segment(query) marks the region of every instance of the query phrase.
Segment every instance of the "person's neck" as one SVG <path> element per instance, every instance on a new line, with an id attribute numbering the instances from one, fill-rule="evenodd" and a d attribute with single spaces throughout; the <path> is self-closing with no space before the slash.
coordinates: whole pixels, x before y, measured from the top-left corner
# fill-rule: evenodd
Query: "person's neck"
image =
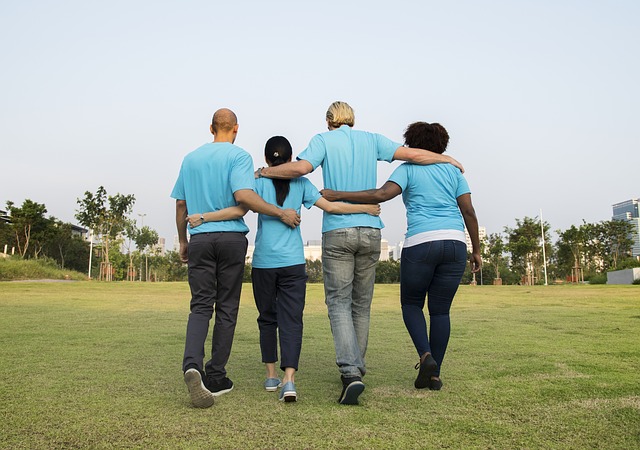
<path id="1" fill-rule="evenodd" d="M 219 133 L 214 135 L 214 139 L 213 142 L 216 143 L 231 143 L 233 144 L 235 140 L 235 134 L 233 133 Z"/>

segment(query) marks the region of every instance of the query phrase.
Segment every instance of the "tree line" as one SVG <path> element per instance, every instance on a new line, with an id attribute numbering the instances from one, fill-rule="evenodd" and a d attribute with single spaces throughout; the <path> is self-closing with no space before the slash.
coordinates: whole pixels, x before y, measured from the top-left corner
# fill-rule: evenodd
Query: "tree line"
<path id="1" fill-rule="evenodd" d="M 20 207 L 10 201 L 6 202 L 8 215 L 0 224 L 0 246 L 17 249 L 16 257 L 27 259 L 46 259 L 55 261 L 59 268 L 88 273 L 90 258 L 92 277 L 104 280 L 133 280 L 182 281 L 187 279 L 187 270 L 176 251 L 162 252 L 156 247 L 159 239 L 156 231 L 147 226 L 139 227 L 131 216 L 136 196 L 119 194 L 109 195 L 101 185 L 95 192 L 86 191 L 83 197 L 77 199 L 78 208 L 75 216 L 79 224 L 89 229 L 95 246 L 73 231 L 73 225 L 48 216 L 46 205 L 26 199 Z M 568 230 L 557 230 L 555 243 L 550 239 L 551 228 L 548 222 L 540 223 L 538 216 L 515 220 L 515 227 L 504 227 L 503 232 L 489 234 L 482 243 L 483 273 L 474 277 L 468 269 L 462 279 L 462 284 L 541 284 L 547 281 L 603 282 L 607 271 L 640 266 L 640 262 L 631 255 L 633 226 L 628 222 L 614 220 L 572 225 Z M 398 283 L 400 279 L 400 261 L 390 260 L 377 263 L 376 283 Z M 307 272 L 310 282 L 322 282 L 322 263 L 316 260 L 307 260 Z M 245 267 L 245 281 L 250 281 L 251 265 Z M 546 235 L 543 247 L 542 230 Z"/>

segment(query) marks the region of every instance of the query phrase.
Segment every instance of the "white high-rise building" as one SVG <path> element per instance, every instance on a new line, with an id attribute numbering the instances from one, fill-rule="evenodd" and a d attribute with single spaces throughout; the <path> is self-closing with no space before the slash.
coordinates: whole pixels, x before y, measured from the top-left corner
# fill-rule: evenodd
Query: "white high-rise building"
<path id="1" fill-rule="evenodd" d="M 632 235 L 630 236 L 633 241 L 632 248 L 632 256 L 640 259 L 640 199 L 633 199 L 612 205 L 613 211 L 613 220 L 623 220 L 633 225 Z"/>

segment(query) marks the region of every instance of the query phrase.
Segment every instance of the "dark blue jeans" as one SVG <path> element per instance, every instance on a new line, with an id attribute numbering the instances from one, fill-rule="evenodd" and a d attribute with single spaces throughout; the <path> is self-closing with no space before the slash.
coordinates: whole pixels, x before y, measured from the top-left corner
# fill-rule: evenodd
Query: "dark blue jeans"
<path id="1" fill-rule="evenodd" d="M 191 309 L 187 325 L 183 370 L 189 365 L 195 365 L 201 370 L 204 356 L 204 346 L 208 333 L 209 323 L 215 311 L 215 319 L 212 336 L 211 358 L 205 365 L 207 376 L 217 380 L 226 377 L 225 367 L 230 355 L 238 314 L 247 245 L 247 239 L 243 233 L 235 232 L 220 232 L 195 234 L 191 236 L 188 249 L 188 278 L 192 296 L 190 305 Z"/>
<path id="2" fill-rule="evenodd" d="M 298 370 L 298 366 L 301 349 L 303 332 L 303 312 L 305 304 L 307 275 L 305 264 L 301 264 L 279 268 L 264 269 L 252 268 L 252 281 L 255 303 L 260 315 L 257 320 L 259 328 L 262 363 L 274 363 L 278 360 L 277 341 L 279 336 L 281 355 L 280 369 L 284 370 L 288 367 Z"/>
<path id="3" fill-rule="evenodd" d="M 403 249 L 401 257 L 401 300 L 403 319 L 419 356 L 429 351 L 438 364 L 438 375 L 448 344 L 450 333 L 450 308 L 466 266 L 466 244 L 454 239 L 428 242 Z M 427 326 L 423 310 L 426 297 L 430 319 L 430 331 L 427 335 Z"/>

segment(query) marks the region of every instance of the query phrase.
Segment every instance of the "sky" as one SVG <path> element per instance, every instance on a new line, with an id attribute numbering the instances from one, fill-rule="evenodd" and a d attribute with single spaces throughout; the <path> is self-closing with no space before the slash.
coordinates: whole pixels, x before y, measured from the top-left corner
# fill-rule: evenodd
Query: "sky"
<path id="1" fill-rule="evenodd" d="M 406 126 L 415 121 L 438 122 L 446 127 L 451 138 L 447 153 L 463 163 L 480 225 L 492 234 L 516 225 L 515 220 L 542 215 L 552 231 L 583 223 L 610 220 L 614 203 L 640 197 L 640 135 L 638 128 L 640 97 L 640 1 L 405 1 L 197 1 L 0 1 L 0 209 L 9 200 L 20 206 L 26 198 L 46 205 L 50 215 L 76 224 L 77 199 L 103 185 L 109 194 L 135 194 L 136 201 L 132 217 L 156 230 L 171 250 L 175 233 L 175 202 L 170 196 L 183 156 L 212 139 L 208 129 L 213 111 L 226 106 L 237 114 L 240 126 L 236 143 L 252 155 L 256 168 L 264 165 L 263 144 L 273 135 L 287 136 L 297 155 L 315 134 L 326 131 L 325 112 L 334 100 L 347 101 L 355 110 L 357 129 L 380 133 L 400 143 Z M 392 245 L 402 240 L 407 226 L 400 197 L 382 205 L 383 237 Z M 321 210 L 314 208 L 301 214 L 303 240 L 321 240 Z M 378 185 L 382 185 L 399 163 L 378 163 Z M 255 238 L 256 214 L 247 214 L 250 243 Z M 321 169 L 308 176 L 320 190 L 322 186 Z"/>

